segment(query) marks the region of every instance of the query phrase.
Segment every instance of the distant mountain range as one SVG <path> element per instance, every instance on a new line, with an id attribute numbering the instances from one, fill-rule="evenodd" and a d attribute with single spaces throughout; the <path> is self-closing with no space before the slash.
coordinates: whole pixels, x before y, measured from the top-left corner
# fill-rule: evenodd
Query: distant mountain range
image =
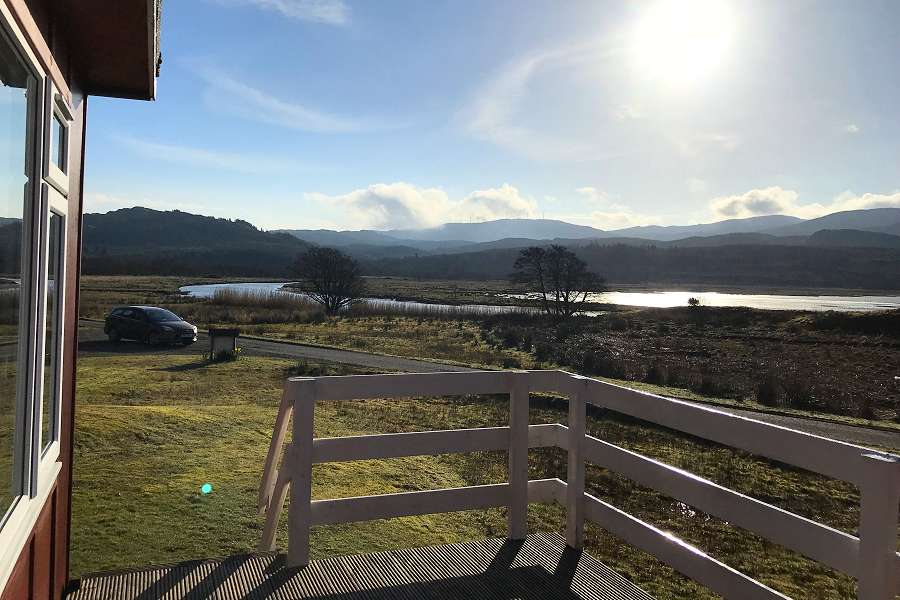
<path id="1" fill-rule="evenodd" d="M 335 246 L 358 258 L 367 274 L 449 278 L 501 278 L 507 275 L 520 248 L 555 243 L 573 248 L 600 274 L 615 282 L 702 282 L 900 289 L 900 208 L 847 211 L 809 220 L 777 215 L 684 226 L 646 226 L 607 231 L 550 219 L 507 219 L 478 223 L 450 223 L 435 228 L 380 231 L 284 230 L 264 232 L 245 221 L 214 218 L 177 211 L 157 211 L 140 207 L 84 216 L 85 273 L 102 274 L 122 273 L 276 277 L 290 277 L 290 265 L 309 245 Z"/>
<path id="2" fill-rule="evenodd" d="M 664 226 L 640 226 L 614 230 L 606 230 L 549 219 L 503 219 L 478 223 L 448 223 L 437 227 L 416 229 L 342 231 L 324 230 L 278 230 L 313 244 L 347 248 L 349 252 L 365 255 L 371 252 L 379 256 L 400 256 L 427 253 L 457 253 L 480 249 L 522 247 L 538 242 L 582 245 L 589 242 L 635 244 L 671 242 L 693 245 L 766 244 L 790 244 L 806 243 L 808 238 L 819 231 L 830 230 L 869 232 L 896 235 L 900 234 L 900 207 L 838 212 L 817 219 L 804 220 L 793 216 L 775 215 L 726 220 L 707 224 Z M 846 245 L 884 247 L 885 239 L 859 233 L 846 235 Z M 829 240 L 833 245 L 834 235 Z"/>

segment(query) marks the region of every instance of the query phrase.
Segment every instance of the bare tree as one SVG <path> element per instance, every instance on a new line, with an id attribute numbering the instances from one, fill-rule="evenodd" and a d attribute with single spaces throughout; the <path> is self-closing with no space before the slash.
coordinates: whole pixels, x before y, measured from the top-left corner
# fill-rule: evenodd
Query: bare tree
<path id="1" fill-rule="evenodd" d="M 514 265 L 514 271 L 511 276 L 513 282 L 523 284 L 536 291 L 539 295 L 542 310 L 547 314 L 559 318 L 567 318 L 577 313 L 588 298 L 589 293 L 603 291 L 603 280 L 596 274 L 588 270 L 586 263 L 565 247 L 552 244 L 549 248 L 531 247 L 522 250 Z"/>
<path id="2" fill-rule="evenodd" d="M 313 300 L 323 305 L 327 313 L 332 314 L 350 306 L 363 296 L 365 289 L 358 263 L 350 256 L 334 248 L 312 247 L 299 256 L 292 267 L 292 271 L 301 279 L 301 288 Z"/>

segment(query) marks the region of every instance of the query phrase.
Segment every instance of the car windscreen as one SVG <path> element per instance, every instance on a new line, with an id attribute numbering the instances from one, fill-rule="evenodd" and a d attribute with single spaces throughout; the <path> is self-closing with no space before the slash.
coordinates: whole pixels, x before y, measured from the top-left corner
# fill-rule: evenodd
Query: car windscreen
<path id="1" fill-rule="evenodd" d="M 160 322 L 181 321 L 182 319 L 175 314 L 167 310 L 158 308 L 154 308 L 150 309 L 143 309 L 149 321 L 156 322 Z"/>

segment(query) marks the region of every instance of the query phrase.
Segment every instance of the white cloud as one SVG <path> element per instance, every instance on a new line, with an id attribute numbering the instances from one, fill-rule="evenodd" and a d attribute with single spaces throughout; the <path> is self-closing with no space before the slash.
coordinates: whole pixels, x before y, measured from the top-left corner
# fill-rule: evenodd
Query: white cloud
<path id="1" fill-rule="evenodd" d="M 322 111 L 297 102 L 289 102 L 238 80 L 227 73 L 217 68 L 189 65 L 190 69 L 203 79 L 208 86 L 204 93 L 205 102 L 214 110 L 254 121 L 296 130 L 323 133 L 357 133 L 379 131 L 404 127 L 403 123 L 371 117 L 348 117 Z"/>
<path id="2" fill-rule="evenodd" d="M 632 211 L 629 207 L 613 202 L 607 193 L 594 187 L 586 186 L 575 189 L 575 193 L 581 198 L 585 206 L 590 208 L 585 212 L 580 214 L 561 216 L 561 219 L 575 223 L 593 226 L 601 229 L 610 230 L 618 229 L 641 225 L 658 224 L 662 221 L 661 217 L 642 214 Z"/>
<path id="3" fill-rule="evenodd" d="M 846 125 L 843 129 L 844 132 L 850 134 L 856 134 L 860 132 L 860 128 L 857 124 L 851 123 Z"/>
<path id="4" fill-rule="evenodd" d="M 742 140 L 738 135 L 728 132 L 708 132 L 706 133 L 696 133 L 685 138 L 676 140 L 675 145 L 681 154 L 688 157 L 692 157 L 710 151 L 721 151 L 732 152 L 740 146 Z"/>
<path id="5" fill-rule="evenodd" d="M 581 224 L 588 224 L 601 229 L 610 230 L 621 229 L 636 226 L 661 224 L 663 220 L 659 217 L 640 214 L 625 209 L 621 210 L 601 211 L 595 211 L 590 213 L 584 218 L 580 219 Z"/>
<path id="6" fill-rule="evenodd" d="M 143 157 L 177 164 L 183 166 L 197 167 L 251 174 L 274 174 L 300 170 L 306 170 L 310 167 L 297 162 L 264 156 L 222 152 L 175 144 L 153 142 L 129 136 L 113 136 L 114 141 Z"/>
<path id="7" fill-rule="evenodd" d="M 707 181 L 699 178 L 692 177 L 686 180 L 686 184 L 691 193 L 698 194 L 705 193 L 708 189 L 709 186 Z"/>
<path id="8" fill-rule="evenodd" d="M 798 192 L 791 190 L 786 190 L 778 186 L 751 190 L 742 194 L 716 198 L 711 201 L 710 207 L 717 218 L 744 218 L 754 216 L 777 214 L 789 215 L 809 219 L 840 211 L 890 207 L 900 207 L 900 190 L 887 194 L 866 193 L 858 196 L 851 191 L 843 192 L 827 203 L 800 203 Z"/>
<path id="9" fill-rule="evenodd" d="M 609 231 L 643 225 L 656 225 L 663 224 L 663 218 L 659 216 L 637 213 L 622 205 L 614 205 L 610 208 L 575 214 L 560 214 L 551 216 L 553 218 L 576 224 L 586 225 Z"/>
<path id="10" fill-rule="evenodd" d="M 537 213 L 537 203 L 532 199 L 521 196 L 518 189 L 508 184 L 504 184 L 499 188 L 492 188 L 474 191 L 460 202 L 453 210 L 459 220 L 466 219 L 480 221 L 491 220 L 501 218 L 533 218 Z"/>
<path id="11" fill-rule="evenodd" d="M 585 201 L 593 205 L 601 204 L 605 205 L 609 203 L 609 197 L 607 193 L 590 186 L 576 188 L 575 192 Z"/>
<path id="12" fill-rule="evenodd" d="M 632 104 L 622 104 L 614 109 L 612 112 L 612 116 L 615 120 L 620 121 L 639 120 L 644 118 L 645 116 L 644 112 L 637 106 Z"/>
<path id="13" fill-rule="evenodd" d="M 275 11 L 286 17 L 304 21 L 317 22 L 332 25 L 344 25 L 350 22 L 350 10 L 342 0 L 218 0 L 219 4 L 240 5 L 238 4 L 253 6 L 261 9 Z"/>
<path id="14" fill-rule="evenodd" d="M 329 195 L 315 192 L 304 194 L 306 199 L 315 201 L 329 207 L 338 207 L 344 209 L 346 218 L 341 227 L 355 229 L 366 228 L 381 229 L 430 227 L 453 221 L 483 221 L 504 218 L 533 218 L 536 214 L 537 206 L 533 199 L 523 197 L 515 187 L 504 183 L 501 187 L 475 191 L 460 200 L 451 200 L 444 190 L 437 188 L 422 188 L 403 181 L 389 184 L 380 183 L 339 195 Z"/>
<path id="15" fill-rule="evenodd" d="M 848 190 L 837 196 L 829 207 L 836 207 L 836 210 L 852 210 L 878 208 L 900 208 L 900 189 L 888 194 L 866 193 L 861 195 L 857 195 Z M 834 212 L 833 209 L 828 212 Z"/>
<path id="16" fill-rule="evenodd" d="M 527 157 L 539 160 L 601 160 L 614 154 L 600 148 L 594 140 L 583 136 L 564 136 L 557 133 L 540 130 L 530 124 L 529 114 L 522 114 L 521 105 L 528 94 L 533 78 L 541 72 L 556 69 L 570 69 L 580 64 L 587 64 L 594 68 L 610 51 L 595 43 L 566 46 L 532 54 L 511 63 L 487 80 L 486 84 L 475 90 L 469 105 L 462 110 L 459 116 L 469 134 L 478 139 L 490 142 Z"/>
<path id="17" fill-rule="evenodd" d="M 716 198 L 712 201 L 710 206 L 717 216 L 724 218 L 744 218 L 753 216 L 775 214 L 786 214 L 795 207 L 798 196 L 797 192 L 790 190 L 786 190 L 778 186 L 751 190 L 743 194 Z"/>

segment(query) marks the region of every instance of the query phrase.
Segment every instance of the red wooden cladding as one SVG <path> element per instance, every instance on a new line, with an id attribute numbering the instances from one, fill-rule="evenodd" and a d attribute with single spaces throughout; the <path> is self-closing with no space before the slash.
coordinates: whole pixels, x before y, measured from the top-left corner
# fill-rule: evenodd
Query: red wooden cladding
<path id="1" fill-rule="evenodd" d="M 70 127 L 70 158 L 66 262 L 66 286 L 62 384 L 60 450 L 61 471 L 55 486 L 41 511 L 31 536 L 22 551 L 10 579 L 0 595 L 0 600 L 56 600 L 62 598 L 68 578 L 68 547 L 70 520 L 73 413 L 75 386 L 75 370 L 77 346 L 77 317 L 80 262 L 84 135 L 87 103 L 76 78 L 68 72 L 67 41 L 61 33 L 66 31 L 50 0 L 0 0 L 6 4 L 31 45 L 33 51 L 63 94 L 71 98 L 74 119 Z"/>

